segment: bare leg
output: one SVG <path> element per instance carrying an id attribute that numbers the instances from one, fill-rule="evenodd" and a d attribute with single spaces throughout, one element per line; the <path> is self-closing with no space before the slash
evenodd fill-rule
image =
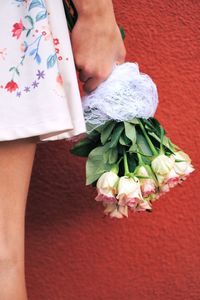
<path id="1" fill-rule="evenodd" d="M 24 249 L 25 223 L 25 216 L 26 202 L 35 153 L 37 136 L 31 138 L 21 139 L 10 141 L 0 142 L 0 300 L 27 300 L 27 294 L 25 280 Z"/>

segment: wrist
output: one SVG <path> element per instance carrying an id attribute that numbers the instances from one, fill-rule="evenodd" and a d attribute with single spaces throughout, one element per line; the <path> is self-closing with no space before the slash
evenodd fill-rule
<path id="1" fill-rule="evenodd" d="M 114 16 L 114 14 L 113 5 L 111 0 L 103 0 L 99 1 L 89 0 L 75 0 L 73 1 L 77 11 L 79 17 L 86 17 L 91 18 L 98 17 L 102 17 L 107 15 Z"/>

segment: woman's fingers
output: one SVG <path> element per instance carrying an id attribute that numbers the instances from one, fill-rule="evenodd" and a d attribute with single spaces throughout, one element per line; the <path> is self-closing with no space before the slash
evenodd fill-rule
<path id="1" fill-rule="evenodd" d="M 91 79 L 92 74 L 90 73 L 89 75 L 89 73 L 84 71 L 84 69 L 81 69 L 79 72 L 79 80 L 82 82 L 86 82 L 90 77 Z"/>
<path id="2" fill-rule="evenodd" d="M 98 85 L 102 82 L 102 80 L 95 78 L 89 78 L 85 83 L 83 86 L 84 91 L 87 93 L 88 93 L 96 89 Z"/>
<path id="3" fill-rule="evenodd" d="M 108 77 L 112 71 L 112 69 L 105 71 L 106 67 L 103 68 L 104 71 L 98 71 L 94 70 L 92 73 L 92 71 L 88 72 L 87 71 L 82 73 L 82 78 L 87 80 L 83 80 L 84 84 L 83 87 L 84 91 L 88 93 L 96 89 L 98 85 L 108 78 Z"/>

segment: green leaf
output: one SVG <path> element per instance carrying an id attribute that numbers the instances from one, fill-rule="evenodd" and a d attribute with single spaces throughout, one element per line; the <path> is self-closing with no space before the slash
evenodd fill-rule
<path id="1" fill-rule="evenodd" d="M 107 163 L 109 159 L 109 149 L 107 152 L 106 150 L 103 154 L 103 159 L 104 163 Z"/>
<path id="2" fill-rule="evenodd" d="M 77 20 L 78 16 L 77 10 L 76 9 L 73 3 L 73 1 L 69 0 L 65 1 L 63 1 L 65 12 L 66 17 L 68 25 L 69 30 L 72 31 L 73 28 Z"/>
<path id="3" fill-rule="evenodd" d="M 120 25 L 120 30 L 123 41 L 125 38 L 125 32 L 123 27 L 121 26 Z"/>
<path id="4" fill-rule="evenodd" d="M 138 118 L 133 118 L 133 119 L 128 121 L 128 122 L 136 125 L 139 124 Z"/>
<path id="5" fill-rule="evenodd" d="M 137 147 L 138 149 L 136 142 L 134 145 L 133 143 L 129 149 L 129 152 L 136 153 L 137 151 Z"/>
<path id="6" fill-rule="evenodd" d="M 120 137 L 119 142 L 121 145 L 127 146 L 131 144 L 131 140 L 128 138 L 127 137 L 123 131 Z"/>
<path id="7" fill-rule="evenodd" d="M 161 137 L 161 127 L 163 130 L 165 135 L 165 133 L 166 133 L 164 129 L 161 125 L 157 119 L 153 118 L 148 118 L 150 119 L 141 119 L 143 124 L 144 124 L 146 130 L 150 132 L 154 132 L 157 136 Z"/>
<path id="8" fill-rule="evenodd" d="M 88 185 L 92 183 L 98 179 L 106 170 L 105 169 L 106 165 L 104 164 L 102 164 L 102 159 L 98 160 L 96 160 L 88 159 L 86 162 L 86 185 Z"/>
<path id="9" fill-rule="evenodd" d="M 104 127 L 101 133 L 101 143 L 104 144 L 105 144 L 108 139 L 110 136 L 112 132 L 114 127 L 115 127 L 116 123 L 113 121 L 109 121 L 108 123 L 107 121 L 107 126 Z"/>
<path id="10" fill-rule="evenodd" d="M 132 154 L 128 153 L 127 156 L 128 161 L 129 171 L 132 172 L 134 171 L 137 165 L 136 157 L 135 154 Z"/>
<path id="11" fill-rule="evenodd" d="M 109 164 L 113 164 L 116 163 L 116 162 L 118 158 L 118 151 L 117 147 L 113 147 L 115 148 L 111 148 L 109 151 L 109 156 L 108 160 Z"/>
<path id="12" fill-rule="evenodd" d="M 118 142 L 122 132 L 124 128 L 123 123 L 120 123 L 114 128 L 111 138 L 110 146 L 111 148 L 116 146 Z"/>
<path id="13" fill-rule="evenodd" d="M 106 122 L 103 124 L 98 126 L 94 125 L 92 125 L 94 129 L 95 128 L 96 131 L 100 133 L 102 133 L 102 132 L 107 125 L 107 122 Z M 91 127 L 91 124 L 90 125 Z"/>
<path id="14" fill-rule="evenodd" d="M 124 122 L 125 129 L 125 133 L 128 138 L 132 141 L 132 144 L 135 144 L 136 142 L 136 132 L 135 125 L 132 124 L 128 122 Z"/>
<path id="15" fill-rule="evenodd" d="M 100 134 L 96 131 L 95 130 L 88 134 L 87 133 L 85 138 L 75 143 L 73 146 L 70 150 L 71 153 L 75 155 L 87 157 L 92 149 L 93 149 L 100 145 Z"/>
<path id="16" fill-rule="evenodd" d="M 103 146 L 99 146 L 95 148 L 89 153 L 88 157 L 91 159 L 98 159 L 98 158 L 100 155 L 102 159 L 103 158 L 103 154 L 109 149 L 110 145 L 111 144 L 107 143 Z"/>
<path id="17" fill-rule="evenodd" d="M 94 129 L 96 125 L 92 124 L 88 122 L 86 124 L 86 128 L 87 132 L 92 132 Z"/>
<path id="18" fill-rule="evenodd" d="M 123 155 L 124 151 L 124 147 L 125 148 L 123 144 L 122 146 L 119 142 L 117 146 L 118 150 L 118 154 Z"/>
<path id="19" fill-rule="evenodd" d="M 95 132 L 93 132 L 89 134 L 83 139 L 74 144 L 72 148 L 70 150 L 71 153 L 75 155 L 82 156 L 88 156 L 91 150 L 98 146 L 98 145 L 100 141 L 100 137 L 99 133 Z"/>
<path id="20" fill-rule="evenodd" d="M 108 149 L 108 145 L 104 146 L 101 146 L 97 147 L 91 151 L 86 162 L 86 185 L 88 185 L 92 183 L 98 179 L 103 173 L 110 170 L 111 168 L 111 166 L 103 161 L 103 155 L 106 149 Z"/>
<path id="21" fill-rule="evenodd" d="M 174 145 L 173 145 L 168 137 L 164 136 L 163 139 L 163 145 L 169 150 L 170 150 L 171 153 L 174 153 L 175 150 Z M 161 141 L 160 137 L 159 137 L 153 132 L 149 132 L 147 133 L 160 143 Z"/>
<path id="22" fill-rule="evenodd" d="M 91 140 L 86 138 L 86 139 L 80 141 L 73 146 L 74 147 L 70 149 L 70 152 L 75 155 L 80 156 L 87 157 L 90 152 L 94 147 L 93 142 L 92 144 Z"/>
<path id="23" fill-rule="evenodd" d="M 153 156 L 153 155 L 149 146 L 144 136 L 138 132 L 137 133 L 137 144 L 139 148 L 139 151 L 143 153 L 148 156 Z"/>

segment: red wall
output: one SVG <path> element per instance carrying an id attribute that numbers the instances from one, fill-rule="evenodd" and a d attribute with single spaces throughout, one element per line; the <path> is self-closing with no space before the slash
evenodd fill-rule
<path id="1" fill-rule="evenodd" d="M 199 99 L 200 89 L 199 79 L 200 71 L 200 22 L 199 18 L 200 2 L 188 0 L 176 1 L 169 0 L 135 1 L 116 0 L 114 3 L 118 22 L 124 26 L 126 34 L 127 61 L 138 62 L 142 71 L 149 74 L 157 84 L 160 102 L 156 116 L 164 126 L 174 142 L 190 154 L 196 170 L 187 181 L 153 204 L 153 212 L 133 214 L 127 219 L 122 220 L 103 218 L 102 205 L 94 201 L 95 191 L 90 187 L 85 187 L 85 160 L 69 154 L 70 144 L 64 140 L 40 144 L 37 150 L 28 200 L 26 220 L 26 271 L 28 291 L 30 300 L 158 300 L 200 300 L 200 239 L 199 162 L 199 123 L 200 103 Z"/>

